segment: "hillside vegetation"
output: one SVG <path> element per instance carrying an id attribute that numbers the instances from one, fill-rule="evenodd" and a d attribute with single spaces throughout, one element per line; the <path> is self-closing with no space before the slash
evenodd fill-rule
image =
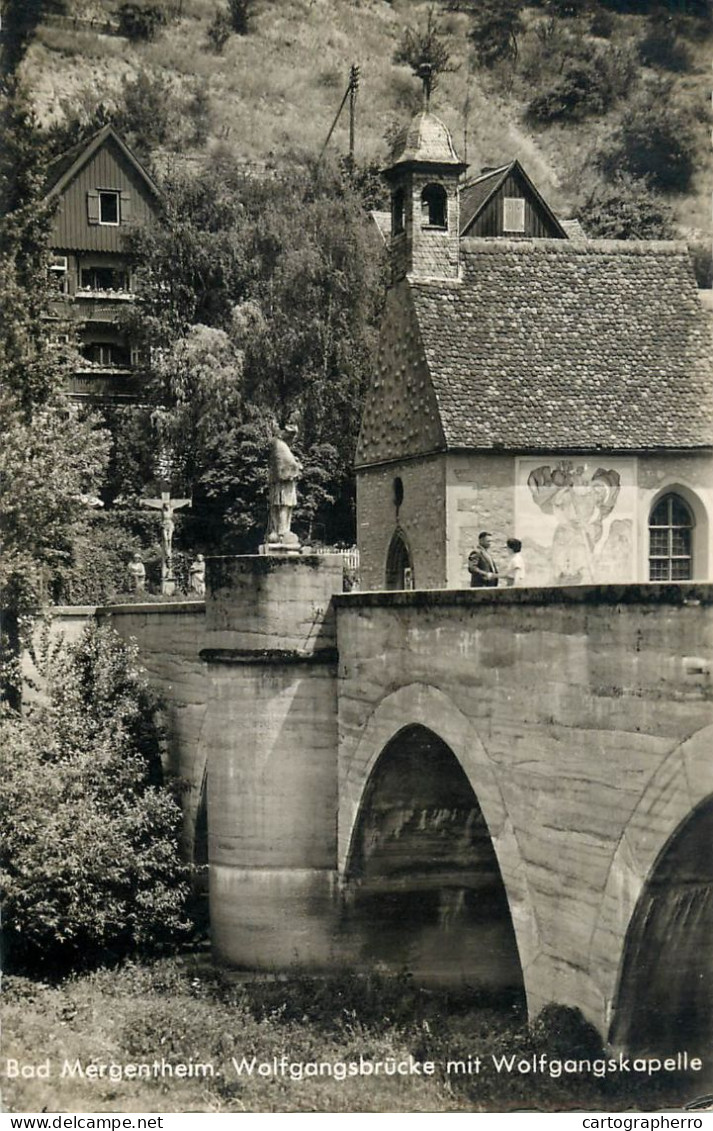
<path id="1" fill-rule="evenodd" d="M 615 144 L 623 125 L 639 119 L 645 138 L 657 132 L 658 115 L 687 146 L 686 168 L 664 151 L 659 158 L 670 171 L 670 183 L 660 184 L 681 234 L 703 243 L 711 231 L 710 188 L 713 159 L 709 137 L 711 27 L 706 3 L 673 4 L 548 0 L 533 5 L 514 0 L 448 0 L 439 4 L 406 0 L 231 0 L 244 13 L 244 35 L 226 29 L 222 38 L 210 32 L 219 17 L 229 20 L 223 0 L 159 0 L 145 6 L 161 13 L 152 38 L 142 41 L 91 29 L 118 22 L 118 0 L 52 0 L 53 11 L 38 28 L 24 62 L 24 74 L 43 122 L 76 120 L 90 127 L 100 106 L 110 115 L 122 109 L 128 95 L 135 117 L 151 119 L 148 141 L 154 167 L 170 168 L 185 161 L 202 164 L 219 154 L 259 167 L 319 154 L 346 88 L 351 63 L 361 69 L 357 116 L 357 159 L 363 163 L 384 160 L 393 129 L 420 106 L 422 92 L 407 63 L 393 63 L 407 28 L 422 33 L 430 21 L 450 58 L 433 97 L 433 108 L 447 123 L 472 172 L 519 157 L 547 198 L 562 212 L 572 214 L 623 166 Z M 488 50 L 488 34 L 513 11 L 517 29 L 502 52 Z M 329 146 L 344 154 L 348 143 L 347 113 L 342 114 Z"/>

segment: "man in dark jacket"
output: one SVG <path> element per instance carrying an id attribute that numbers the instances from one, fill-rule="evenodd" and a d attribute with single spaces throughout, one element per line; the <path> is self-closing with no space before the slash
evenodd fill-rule
<path id="1" fill-rule="evenodd" d="M 468 560 L 468 569 L 471 576 L 471 587 L 498 587 L 498 571 L 497 566 L 490 553 L 490 547 L 492 543 L 492 534 L 484 531 L 479 534 L 478 546 L 470 554 Z"/>

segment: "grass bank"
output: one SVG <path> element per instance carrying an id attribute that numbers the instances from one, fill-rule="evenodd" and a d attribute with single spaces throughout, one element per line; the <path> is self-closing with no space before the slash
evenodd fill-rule
<path id="1" fill-rule="evenodd" d="M 573 1013 L 559 1009 L 529 1028 L 521 1001 L 493 1001 L 473 993 L 430 993 L 415 987 L 408 977 L 347 976 L 319 979 L 295 976 L 284 979 L 245 981 L 215 969 L 205 958 L 192 956 L 82 975 L 54 986 L 12 976 L 5 979 L 3 1070 L 4 1111 L 91 1112 L 428 1112 L 538 1110 L 654 1110 L 679 1106 L 696 1094 L 695 1082 L 684 1078 L 648 1080 L 640 1074 L 608 1073 L 598 1078 L 594 1069 L 556 1070 L 568 1058 L 594 1064 L 600 1051 L 594 1033 Z M 521 1065 L 543 1055 L 545 1067 L 534 1071 Z M 16 1067 L 34 1075 L 10 1075 Z"/>

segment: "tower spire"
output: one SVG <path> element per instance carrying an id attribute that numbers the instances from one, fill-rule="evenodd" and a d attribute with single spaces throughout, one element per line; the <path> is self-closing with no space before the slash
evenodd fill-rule
<path id="1" fill-rule="evenodd" d="M 433 68 L 430 63 L 424 62 L 418 66 L 418 75 L 422 82 L 423 86 L 423 108 L 425 112 L 429 112 L 430 108 L 430 101 L 433 79 Z"/>

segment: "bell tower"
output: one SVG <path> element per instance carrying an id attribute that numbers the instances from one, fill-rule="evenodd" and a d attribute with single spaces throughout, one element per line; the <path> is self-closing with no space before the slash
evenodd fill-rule
<path id="1" fill-rule="evenodd" d="M 459 229 L 460 225 L 459 182 L 467 166 L 460 160 L 447 127 L 431 113 L 426 102 L 425 107 L 398 136 L 394 144 L 389 165 L 383 171 L 391 190 L 391 249 L 392 283 L 404 277 L 416 279 L 442 278 L 457 279 L 459 275 Z"/>

